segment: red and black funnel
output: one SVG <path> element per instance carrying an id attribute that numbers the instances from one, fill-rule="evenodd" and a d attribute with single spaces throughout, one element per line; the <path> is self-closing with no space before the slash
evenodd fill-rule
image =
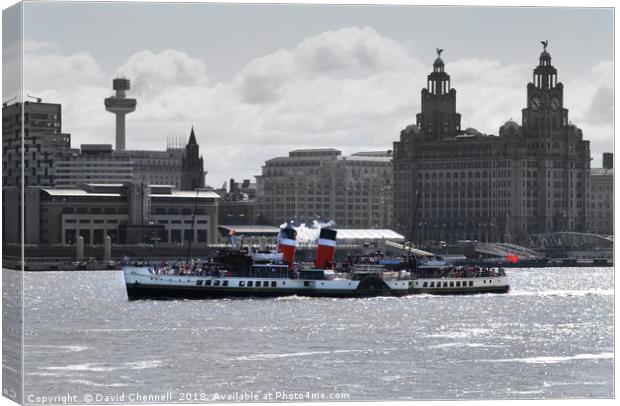
<path id="1" fill-rule="evenodd" d="M 294 258 L 295 260 L 296 240 L 297 231 L 290 227 L 287 227 L 280 230 L 278 237 L 277 252 L 283 252 L 283 261 L 289 264 L 289 269 L 293 270 Z"/>
<path id="2" fill-rule="evenodd" d="M 315 267 L 321 269 L 328 269 L 332 268 L 334 262 L 336 245 L 336 239 L 337 231 L 332 229 L 327 228 L 323 228 L 320 232 L 319 240 L 318 244 L 317 255 L 315 262 Z"/>

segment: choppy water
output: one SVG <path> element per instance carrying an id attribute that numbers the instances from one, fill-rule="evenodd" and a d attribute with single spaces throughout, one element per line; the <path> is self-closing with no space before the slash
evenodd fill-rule
<path id="1" fill-rule="evenodd" d="M 106 400 L 128 401 L 128 394 L 157 394 L 171 391 L 171 401 L 184 400 L 190 393 L 194 402 L 242 392 L 263 395 L 321 394 L 354 400 L 613 397 L 613 268 L 552 268 L 542 269 L 508 270 L 513 290 L 508 294 L 442 297 L 422 295 L 399 298 L 341 299 L 292 298 L 185 301 L 127 301 L 121 272 L 47 273 L 25 273 L 25 401 L 32 403 L 41 397 L 64 393 L 77 395 L 81 404 L 84 394 L 113 395 Z"/>

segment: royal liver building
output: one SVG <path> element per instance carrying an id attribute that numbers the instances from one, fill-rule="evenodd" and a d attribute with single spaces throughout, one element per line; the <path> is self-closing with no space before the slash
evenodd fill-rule
<path id="1" fill-rule="evenodd" d="M 582 131 L 568 122 L 568 112 L 563 103 L 563 85 L 557 79 L 557 71 L 551 64 L 551 57 L 547 49 L 547 41 L 542 41 L 544 49 L 539 58 L 539 65 L 533 70 L 533 81 L 527 85 L 527 101 L 522 113 L 521 125 L 511 120 L 500 127 L 499 136 L 482 134 L 471 128 L 461 130 L 461 117 L 456 111 L 456 90 L 450 87 L 450 77 L 445 71 L 440 49 L 428 78 L 427 87 L 421 90 L 422 110 L 416 117 L 416 123 L 401 131 L 400 140 L 394 143 L 394 220 L 398 229 L 419 243 L 426 241 L 442 241 L 452 242 L 463 239 L 473 239 L 481 241 L 522 241 L 528 234 L 556 231 L 586 231 L 586 197 L 590 159 L 589 141 L 583 140 Z M 417 208 L 415 223 L 413 218 Z"/>

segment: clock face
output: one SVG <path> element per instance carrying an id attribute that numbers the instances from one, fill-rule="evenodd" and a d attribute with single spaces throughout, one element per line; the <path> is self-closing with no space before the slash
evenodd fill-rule
<path id="1" fill-rule="evenodd" d="M 529 105 L 530 109 L 534 111 L 538 111 L 539 110 L 541 105 L 541 101 L 539 97 L 533 97 L 530 101 Z"/>
<path id="2" fill-rule="evenodd" d="M 559 97 L 555 96 L 550 100 L 550 106 L 553 111 L 557 111 L 560 109 L 561 105 L 561 103 Z"/>

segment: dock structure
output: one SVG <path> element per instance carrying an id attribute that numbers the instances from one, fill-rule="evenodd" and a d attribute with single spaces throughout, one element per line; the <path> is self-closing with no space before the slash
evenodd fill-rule
<path id="1" fill-rule="evenodd" d="M 415 248 L 404 244 L 386 240 L 383 243 L 384 249 L 406 255 L 411 254 L 411 253 L 417 257 L 435 257 L 436 254 L 426 251 Z"/>

